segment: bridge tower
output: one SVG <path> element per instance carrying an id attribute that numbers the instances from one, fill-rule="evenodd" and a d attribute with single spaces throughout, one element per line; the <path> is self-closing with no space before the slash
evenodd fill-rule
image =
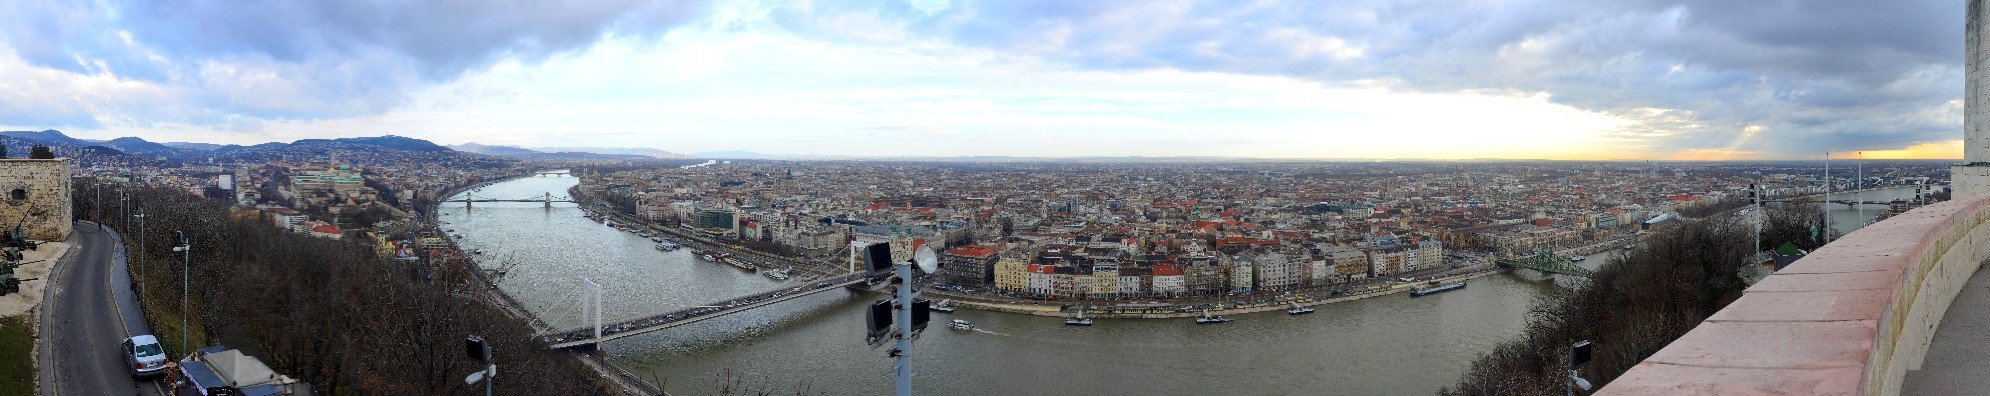
<path id="1" fill-rule="evenodd" d="M 602 322 L 602 307 L 601 286 L 588 278 L 584 278 L 580 295 L 581 309 L 581 324 L 586 327 L 591 320 L 592 324 L 594 340 L 599 340 L 601 336 Z M 598 342 L 595 347 L 599 348 Z"/>
<path id="2" fill-rule="evenodd" d="M 464 195 L 464 199 L 465 207 L 466 211 L 473 209 L 472 207 L 474 200 L 474 189 L 472 190 L 465 191 Z"/>
<path id="3" fill-rule="evenodd" d="M 543 197 L 544 201 L 544 208 L 548 210 L 552 209 L 552 198 L 550 192 L 546 192 Z"/>

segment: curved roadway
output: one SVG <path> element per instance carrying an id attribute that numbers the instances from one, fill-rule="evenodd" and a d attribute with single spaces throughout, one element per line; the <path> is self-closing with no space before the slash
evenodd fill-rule
<path id="1" fill-rule="evenodd" d="M 51 282 L 42 307 L 39 351 L 41 392 L 45 395 L 103 395 L 160 394 L 155 381 L 138 381 L 124 364 L 117 346 L 131 334 L 150 334 L 137 308 L 135 296 L 127 285 L 131 284 L 125 265 L 122 245 L 117 235 L 90 223 L 78 222 L 67 242 L 72 245 L 71 253 L 60 259 L 51 274 Z"/>

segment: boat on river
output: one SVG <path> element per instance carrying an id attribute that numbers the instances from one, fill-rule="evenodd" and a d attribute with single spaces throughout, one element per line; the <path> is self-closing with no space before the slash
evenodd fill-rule
<path id="1" fill-rule="evenodd" d="M 745 271 L 754 272 L 758 269 L 756 265 L 741 259 L 726 254 L 725 256 L 720 258 L 720 261 Z"/>
<path id="2" fill-rule="evenodd" d="M 1077 317 L 1066 319 L 1063 323 L 1069 326 L 1093 326 L 1093 320 L 1084 317 L 1084 309 L 1082 306 L 1076 316 Z"/>
<path id="3" fill-rule="evenodd" d="M 1410 293 L 1410 297 L 1419 297 L 1439 293 L 1461 289 L 1467 286 L 1467 282 L 1458 282 L 1429 287 L 1413 289 Z"/>
<path id="4" fill-rule="evenodd" d="M 1301 306 L 1296 299 L 1291 302 L 1292 307 L 1286 311 L 1291 315 L 1298 315 L 1307 314 L 1315 312 L 1314 308 Z"/>
<path id="5" fill-rule="evenodd" d="M 959 319 L 953 319 L 949 325 L 950 328 L 954 330 L 967 331 L 973 331 L 975 328 L 970 322 Z"/>
<path id="6" fill-rule="evenodd" d="M 667 251 L 674 251 L 680 249 L 682 245 L 669 241 L 659 241 L 655 246 L 656 250 Z"/>
<path id="7" fill-rule="evenodd" d="M 1202 315 L 1195 320 L 1195 324 L 1219 324 L 1233 321 L 1234 320 L 1220 315 L 1211 315 L 1208 309 L 1204 309 Z"/>
<path id="8" fill-rule="evenodd" d="M 790 276 L 790 269 L 769 269 L 771 270 L 761 271 L 761 274 L 771 279 L 780 280 L 787 280 Z"/>
<path id="9" fill-rule="evenodd" d="M 930 306 L 928 310 L 945 313 L 954 313 L 957 309 L 952 304 L 951 299 L 944 299 Z"/>

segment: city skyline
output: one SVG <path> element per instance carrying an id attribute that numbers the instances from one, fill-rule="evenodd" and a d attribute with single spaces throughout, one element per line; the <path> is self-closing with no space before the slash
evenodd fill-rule
<path id="1" fill-rule="evenodd" d="M 0 90 L 0 128 L 58 129 L 77 137 L 248 144 L 311 138 L 396 134 L 451 144 L 648 147 L 683 153 L 737 150 L 789 155 L 1082 157 L 1087 156 L 1202 156 L 1272 158 L 1563 159 L 1644 160 L 1803 159 L 1864 150 L 1866 158 L 1960 158 L 1961 91 L 1960 14 L 1941 2 L 1796 6 L 1769 4 L 1620 4 L 1355 2 L 1326 5 L 1267 2 L 1247 7 L 1188 4 L 922 3 L 608 3 L 560 9 L 347 4 L 265 5 L 255 13 L 236 13 L 215 5 L 161 8 L 140 4 L 14 4 L 29 23 L 0 30 L 0 67 L 23 82 Z"/>

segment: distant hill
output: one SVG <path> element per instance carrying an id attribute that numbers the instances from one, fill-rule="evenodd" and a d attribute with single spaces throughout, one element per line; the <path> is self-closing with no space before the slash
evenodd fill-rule
<path id="1" fill-rule="evenodd" d="M 210 151 L 214 151 L 233 145 L 227 145 L 207 143 L 185 142 L 163 142 L 162 144 L 169 147 L 188 150 Z"/>
<path id="2" fill-rule="evenodd" d="M 523 155 L 538 154 L 541 152 L 516 146 L 496 145 L 486 145 L 473 142 L 459 145 L 445 146 L 456 151 L 491 155 Z"/>
<path id="3" fill-rule="evenodd" d="M 67 136 L 56 130 L 44 130 L 39 132 L 31 131 L 8 131 L 0 132 L 0 136 L 10 137 L 34 141 L 51 145 L 86 146 L 94 143 Z"/>
<path id="4" fill-rule="evenodd" d="M 590 153 L 597 154 L 642 156 L 654 158 L 686 158 L 685 155 L 658 149 L 650 148 L 597 147 L 539 147 L 533 149 L 540 152 L 561 153 Z"/>
<path id="5" fill-rule="evenodd" d="M 5 147 L 7 158 L 26 158 L 34 145 L 48 145 L 59 157 L 82 158 L 120 157 L 127 155 L 117 149 L 101 146 L 85 141 L 75 140 L 89 145 L 83 146 L 61 143 L 53 143 L 41 140 L 21 138 L 0 133 L 0 147 Z"/>
<path id="6" fill-rule="evenodd" d="M 113 148 L 125 153 L 145 155 L 161 155 L 178 153 L 180 150 L 162 144 L 146 141 L 140 138 L 134 137 L 121 137 L 105 142 L 102 146 Z"/>
<path id="7" fill-rule="evenodd" d="M 692 153 L 690 156 L 694 158 L 726 159 L 757 159 L 774 157 L 767 154 L 747 151 L 730 150 L 732 151 L 713 151 Z"/>
<path id="8" fill-rule="evenodd" d="M 606 154 L 579 152 L 556 152 L 552 153 L 542 152 L 534 152 L 529 154 L 519 154 L 503 155 L 507 157 L 526 159 L 554 161 L 654 161 L 662 158 L 642 155 Z"/>
<path id="9" fill-rule="evenodd" d="M 294 147 L 310 147 L 347 148 L 351 146 L 371 146 L 402 151 L 423 152 L 444 152 L 453 150 L 433 143 L 426 140 L 392 135 L 387 136 L 328 139 L 302 139 L 289 144 Z"/>

